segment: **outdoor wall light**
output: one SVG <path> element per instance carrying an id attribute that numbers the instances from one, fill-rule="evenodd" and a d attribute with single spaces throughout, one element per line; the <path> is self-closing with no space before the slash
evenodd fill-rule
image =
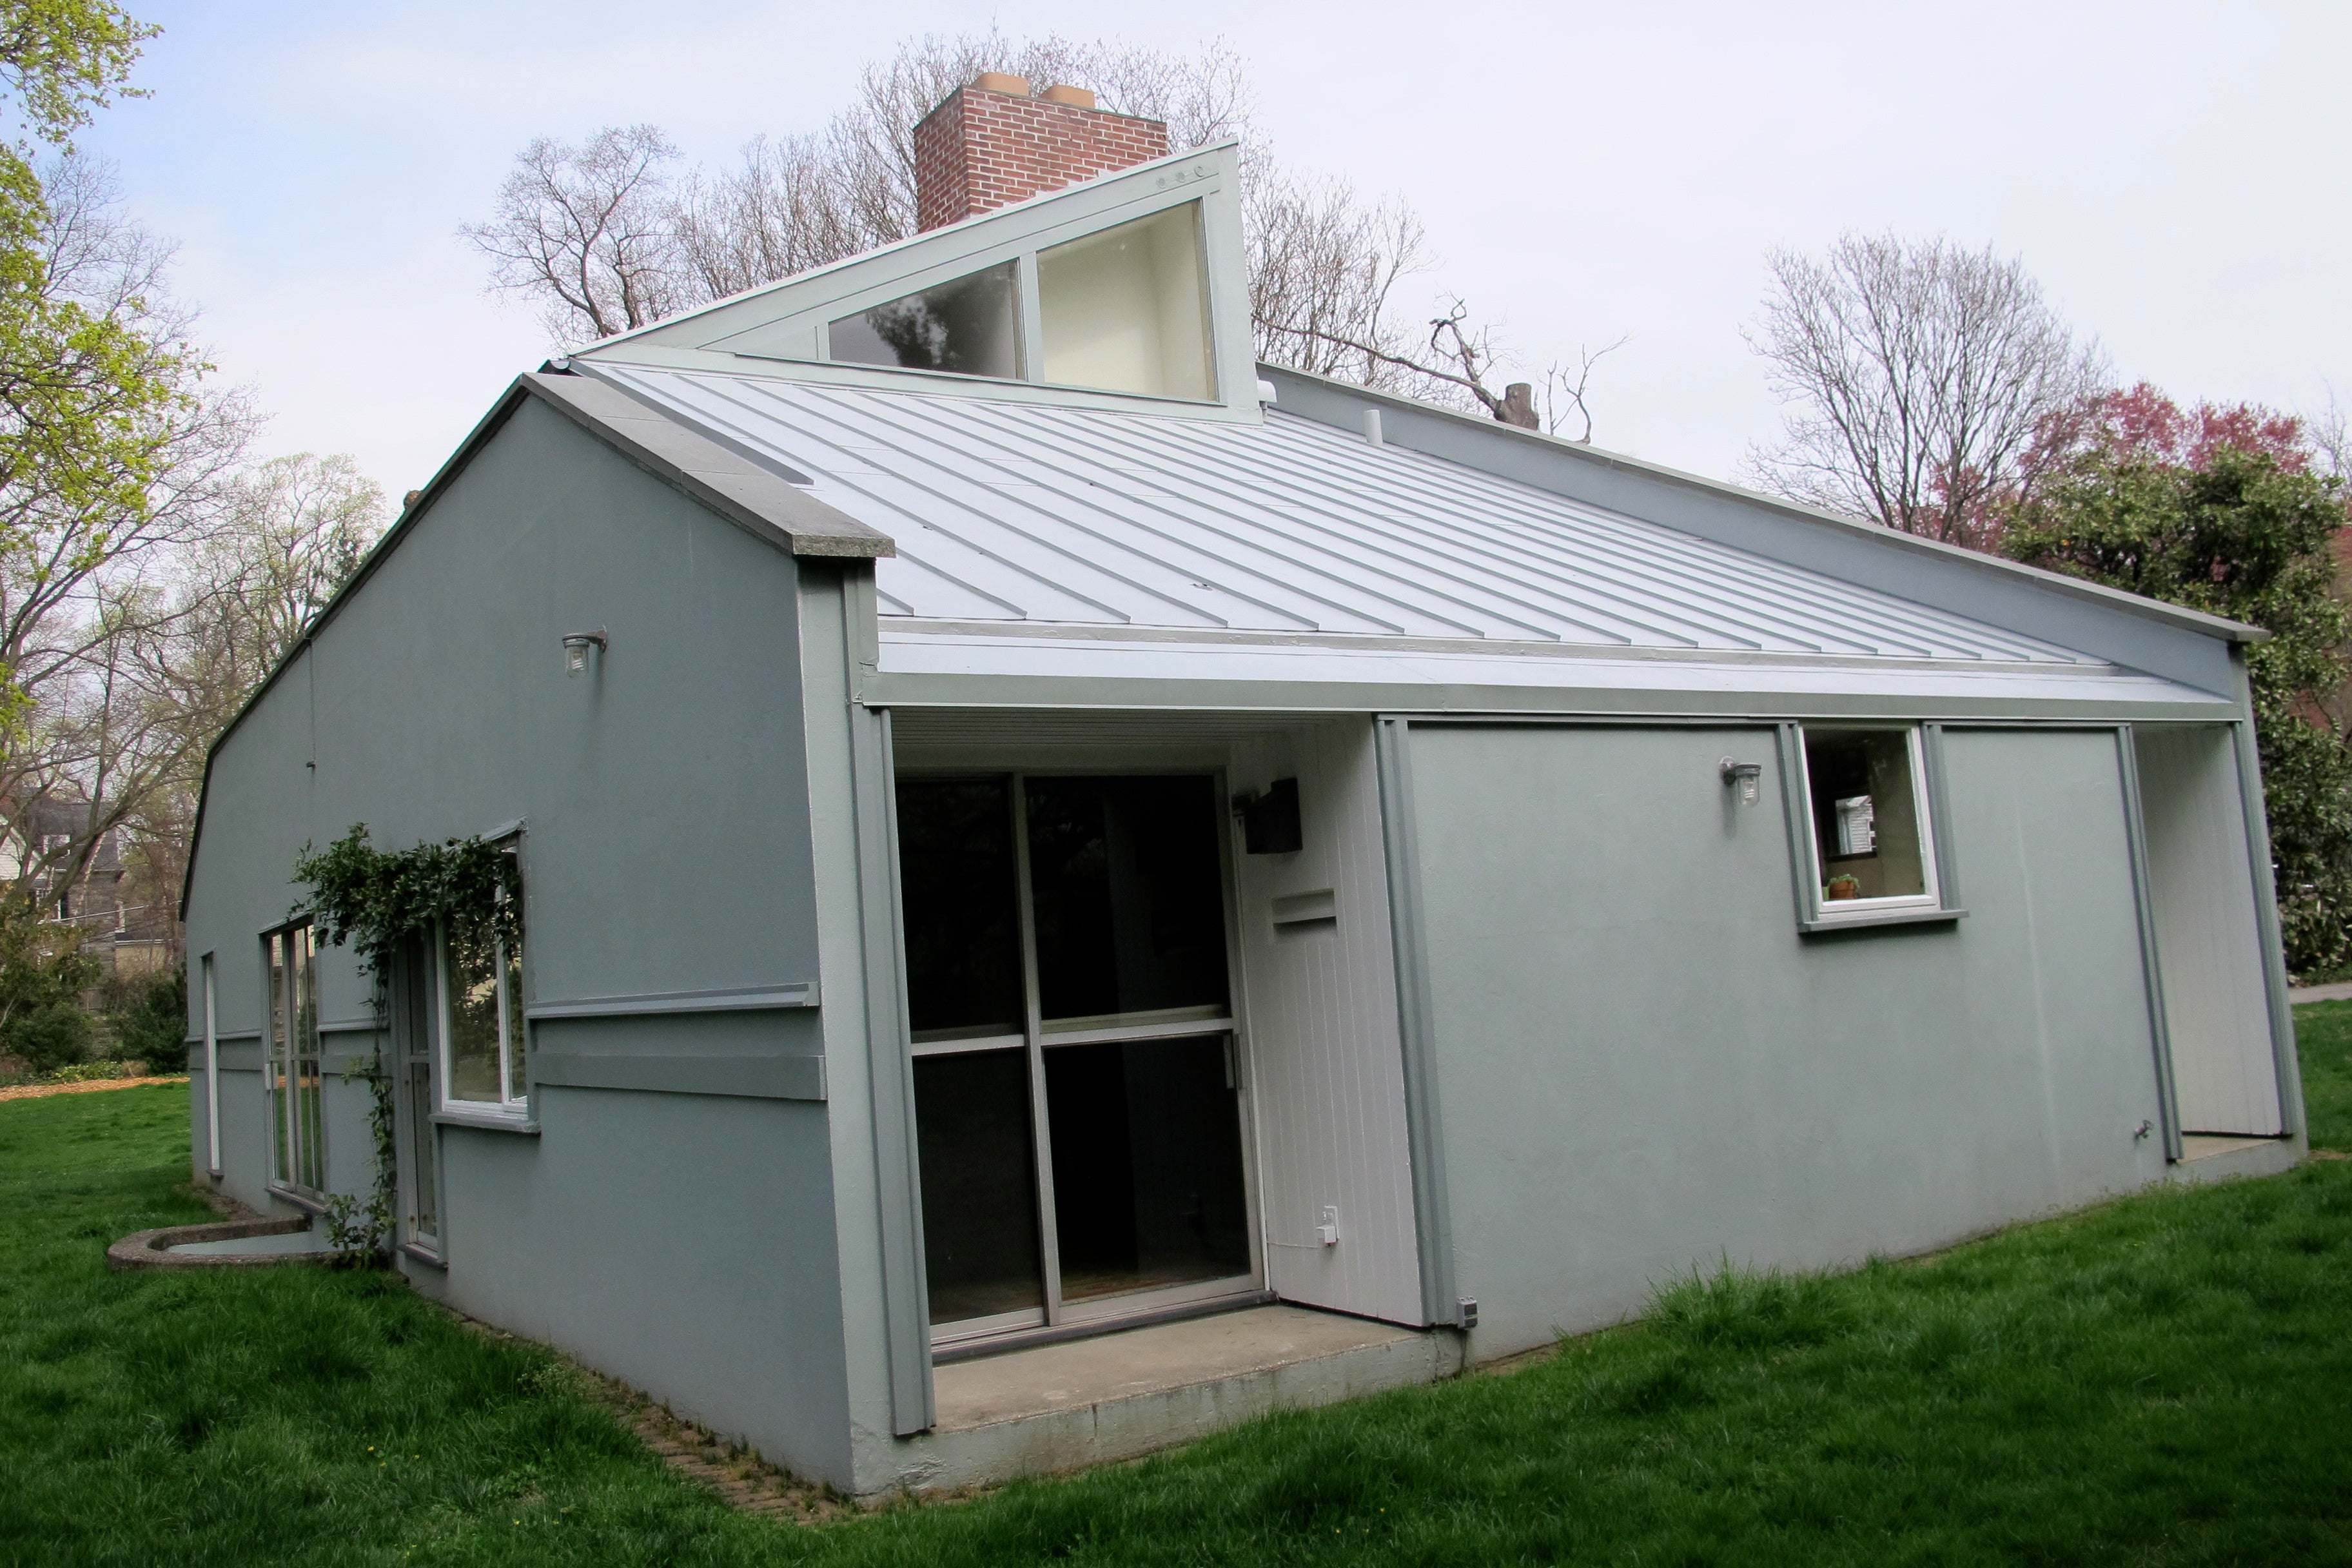
<path id="1" fill-rule="evenodd" d="M 566 677 L 579 677 L 587 670 L 590 652 L 592 647 L 600 658 L 608 645 L 604 627 L 600 626 L 593 632 L 568 634 L 562 639 Z"/>
<path id="2" fill-rule="evenodd" d="M 1754 763 L 1737 763 L 1727 756 L 1719 761 L 1719 773 L 1726 787 L 1736 787 L 1739 804 L 1751 806 L 1757 805 L 1759 799 L 1761 765 Z"/>

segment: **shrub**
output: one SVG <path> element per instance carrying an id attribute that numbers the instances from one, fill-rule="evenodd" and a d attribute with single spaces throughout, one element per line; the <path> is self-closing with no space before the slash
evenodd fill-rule
<path id="1" fill-rule="evenodd" d="M 0 1046 L 36 1072 L 50 1072 L 86 1059 L 93 1032 L 89 1016 L 71 1002 L 54 1002 L 21 1012 L 11 1018 L 0 1038 Z"/>
<path id="2" fill-rule="evenodd" d="M 103 1012 L 111 1031 L 116 1056 L 144 1062 L 152 1073 L 179 1073 L 188 1064 L 186 976 L 184 965 L 168 971 L 114 982 L 106 986 Z"/>

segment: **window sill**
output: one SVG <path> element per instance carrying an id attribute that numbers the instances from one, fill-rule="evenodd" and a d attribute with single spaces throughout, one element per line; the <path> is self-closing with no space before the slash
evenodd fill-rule
<path id="1" fill-rule="evenodd" d="M 265 1186 L 269 1195 L 293 1205 L 313 1216 L 323 1215 L 327 1211 L 324 1198 L 271 1182 Z"/>
<path id="2" fill-rule="evenodd" d="M 1854 930 L 1866 930 L 1887 926 L 1937 923 L 1956 923 L 1966 916 L 1967 910 L 1957 908 L 1910 908 L 1843 917 L 1801 921 L 1798 928 L 1801 935 L 1818 935 Z"/>
<path id="3" fill-rule="evenodd" d="M 444 1110 L 432 1113 L 428 1119 L 434 1125 L 463 1127 L 534 1136 L 540 1136 L 541 1128 L 536 1120 L 529 1116 L 489 1111 L 475 1112 Z"/>
<path id="4" fill-rule="evenodd" d="M 415 1241 L 406 1241 L 399 1244 L 397 1249 L 400 1254 L 409 1258 L 438 1269 L 446 1270 L 447 1267 L 446 1260 L 437 1253 Z"/>

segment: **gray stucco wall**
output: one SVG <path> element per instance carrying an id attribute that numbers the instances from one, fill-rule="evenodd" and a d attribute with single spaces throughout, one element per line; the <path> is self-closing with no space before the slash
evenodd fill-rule
<path id="1" fill-rule="evenodd" d="M 1658 1281 L 1719 1261 L 1804 1268 L 1927 1248 L 2005 1221 L 2084 1202 L 2163 1176 L 2162 1141 L 2133 1132 L 2159 1118 L 2116 742 L 2112 731 L 1950 731 L 1946 737 L 1953 855 L 1968 915 L 1958 922 L 1800 937 L 1792 915 L 1790 856 L 1769 729 L 1415 728 L 1412 763 L 1456 1289 L 1481 1303 L 1474 1354 L 1500 1354 L 1637 1311 Z M 1726 754 L 1766 763 L 1759 804 L 1731 805 L 1716 764 Z"/>
<path id="2" fill-rule="evenodd" d="M 525 824 L 526 992 L 531 1003 L 806 985 L 818 975 L 794 562 L 629 464 L 562 416 L 528 399 L 407 530 L 215 753 L 188 900 L 190 954 L 216 952 L 221 1031 L 259 1027 L 262 985 L 257 937 L 293 904 L 292 856 L 363 820 L 384 848 Z M 630 1081 L 660 1082 L 664 1058 L 695 1058 L 680 1085 L 726 1093 L 536 1087 L 538 1135 L 442 1128 L 445 1270 L 404 1260 L 419 1286 L 488 1321 L 551 1341 L 807 1473 L 846 1479 L 845 1393 L 826 1107 L 777 1097 L 775 1058 L 806 1058 L 822 1049 L 814 1015 L 798 1008 L 704 1017 L 652 1014 L 537 1026 L 533 1070 L 560 1055 L 625 1058 Z M 260 1075 L 233 1070 L 222 1077 L 226 1188 L 265 1206 Z M 331 1082 L 330 1168 L 338 1187 L 366 1182 L 363 1089 Z M 373 994 L 350 952 L 331 950 L 320 963 L 322 1018 L 369 1017 Z M 563 675 L 562 635 L 603 626 L 611 647 L 587 677 Z M 330 1066 L 368 1037 L 329 1037 Z"/>

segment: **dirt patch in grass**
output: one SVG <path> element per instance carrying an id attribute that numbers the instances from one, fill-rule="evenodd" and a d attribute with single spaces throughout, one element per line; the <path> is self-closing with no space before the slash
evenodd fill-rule
<path id="1" fill-rule="evenodd" d="M 818 1523 L 860 1511 L 847 1499 L 824 1484 L 808 1481 L 768 1462 L 758 1451 L 673 1414 L 668 1408 L 624 1383 L 589 1369 L 555 1352 L 551 1361 L 537 1376 L 562 1381 L 594 1403 L 603 1405 L 677 1474 L 717 1494 L 728 1506 L 751 1515 L 783 1519 L 804 1524 Z M 458 1324 L 486 1338 L 521 1343 L 503 1330 L 444 1308 Z"/>
<path id="2" fill-rule="evenodd" d="M 0 1088 L 0 1101 L 135 1088 L 189 1083 L 189 1077 L 184 1075 L 130 1078 L 48 1084 L 23 1085 Z"/>

